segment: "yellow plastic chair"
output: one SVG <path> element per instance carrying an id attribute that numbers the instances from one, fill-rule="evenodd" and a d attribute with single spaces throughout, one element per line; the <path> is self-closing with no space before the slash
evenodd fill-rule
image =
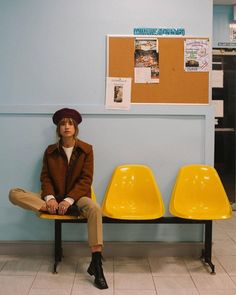
<path id="1" fill-rule="evenodd" d="M 188 219 L 205 220 L 209 220 L 226 219 L 232 217 L 232 210 L 227 196 L 221 181 L 217 172 L 213 167 L 206 165 L 189 165 L 181 168 L 177 177 L 175 185 L 173 190 L 169 207 L 170 213 L 175 216 Z"/>
<path id="2" fill-rule="evenodd" d="M 115 169 L 107 189 L 102 206 L 103 215 L 114 219 L 135 220 L 150 220 L 159 218 L 164 215 L 164 204 L 158 187 L 153 174 L 150 168 L 144 165 L 122 165 Z"/>
<path id="3" fill-rule="evenodd" d="M 40 218 L 45 219 L 56 220 L 54 219 L 61 220 L 70 220 L 83 219 L 83 217 L 79 216 L 62 215 L 54 214 L 44 213 L 40 213 L 39 216 Z M 96 196 L 94 191 L 92 187 L 91 190 L 91 196 L 92 200 L 96 202 Z"/>

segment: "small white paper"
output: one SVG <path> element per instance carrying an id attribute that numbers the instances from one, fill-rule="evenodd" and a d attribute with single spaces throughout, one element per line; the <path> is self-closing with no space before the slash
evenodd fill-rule
<path id="1" fill-rule="evenodd" d="M 230 24 L 230 40 L 231 42 L 235 42 L 236 40 L 236 24 L 235 23 L 231 23 L 233 24 Z M 234 8 L 234 14 L 235 12 L 235 6 Z"/>
<path id="2" fill-rule="evenodd" d="M 106 84 L 106 106 L 105 104 L 106 109 L 122 109 L 126 110 L 130 109 L 131 93 L 131 78 L 111 77 L 107 77 Z"/>
<path id="3" fill-rule="evenodd" d="M 212 88 L 223 88 L 223 70 L 212 70 Z"/>
<path id="4" fill-rule="evenodd" d="M 135 83 L 150 83 L 151 79 L 151 68 L 145 67 L 147 68 L 143 67 L 139 67 L 141 68 L 136 67 L 135 70 Z"/>
<path id="5" fill-rule="evenodd" d="M 224 101 L 222 100 L 212 100 L 212 102 L 215 108 L 215 117 L 224 117 Z"/>

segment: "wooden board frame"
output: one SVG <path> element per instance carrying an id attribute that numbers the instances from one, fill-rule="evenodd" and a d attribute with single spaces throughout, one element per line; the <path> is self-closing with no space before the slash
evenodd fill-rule
<path id="1" fill-rule="evenodd" d="M 168 37 L 152 36 L 152 38 L 157 38 L 159 45 L 159 56 L 160 78 L 160 83 L 134 83 L 134 63 L 135 37 L 140 38 L 140 36 L 113 36 L 109 35 L 107 41 L 107 77 L 132 77 L 132 84 L 131 103 L 172 103 L 195 104 L 209 104 L 209 72 L 184 72 L 184 41 L 187 39 L 199 39 L 208 40 L 208 38 L 176 37 Z M 142 38 L 148 38 L 151 36 L 145 36 Z"/>

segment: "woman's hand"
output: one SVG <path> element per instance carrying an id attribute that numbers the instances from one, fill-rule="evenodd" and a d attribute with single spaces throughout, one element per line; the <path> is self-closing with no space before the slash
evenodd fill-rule
<path id="1" fill-rule="evenodd" d="M 58 212 L 59 215 L 64 215 L 67 211 L 70 206 L 70 203 L 65 200 L 63 200 L 63 201 L 59 203 Z"/>
<path id="2" fill-rule="evenodd" d="M 46 202 L 47 210 L 50 214 L 56 214 L 59 206 L 58 201 L 57 203 L 56 199 L 50 199 L 50 200 Z"/>

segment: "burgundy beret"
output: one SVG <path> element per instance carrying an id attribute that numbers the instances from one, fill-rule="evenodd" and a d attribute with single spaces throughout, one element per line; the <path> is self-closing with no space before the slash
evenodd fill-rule
<path id="1" fill-rule="evenodd" d="M 73 109 L 65 108 L 63 108 L 55 112 L 52 118 L 54 124 L 58 125 L 59 122 L 64 118 L 71 118 L 78 124 L 80 124 L 82 122 L 82 118 L 80 113 L 77 110 Z"/>

